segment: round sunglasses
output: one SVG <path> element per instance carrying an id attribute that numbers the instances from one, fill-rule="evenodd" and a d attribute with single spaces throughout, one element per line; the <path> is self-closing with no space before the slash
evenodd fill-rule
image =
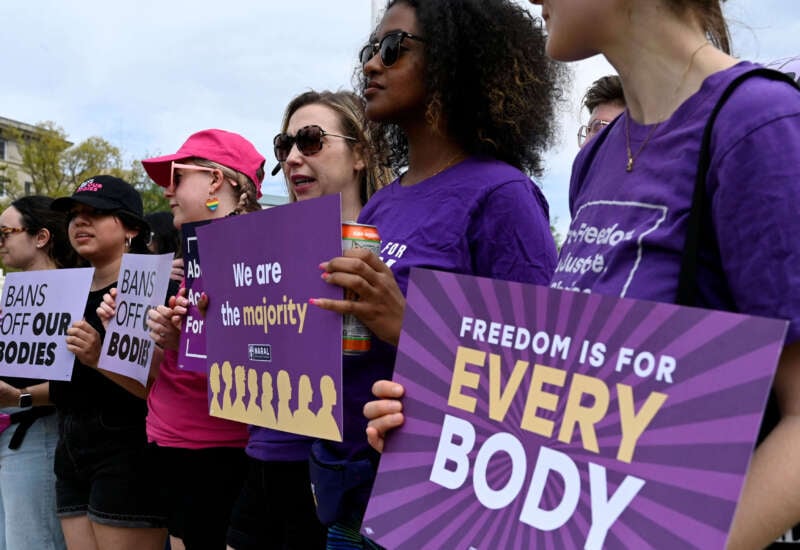
<path id="1" fill-rule="evenodd" d="M 299 128 L 294 136 L 285 133 L 281 133 L 275 136 L 273 142 L 275 158 L 280 162 L 286 161 L 293 146 L 296 144 L 299 151 L 304 155 L 310 156 L 319 152 L 323 146 L 323 137 L 326 136 L 338 137 L 350 141 L 357 141 L 357 138 L 327 132 L 317 125 L 310 125 Z"/>
<path id="2" fill-rule="evenodd" d="M 383 66 L 387 68 L 393 65 L 399 59 L 403 39 L 408 38 L 422 42 L 424 42 L 423 38 L 404 31 L 394 31 L 388 33 L 378 42 L 369 43 L 362 48 L 359 55 L 359 59 L 362 65 L 366 65 L 377 53 L 380 53 L 380 59 Z"/>

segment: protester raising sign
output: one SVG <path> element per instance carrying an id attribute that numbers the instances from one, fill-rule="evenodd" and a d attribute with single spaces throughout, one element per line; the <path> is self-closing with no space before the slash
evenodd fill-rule
<path id="1" fill-rule="evenodd" d="M 573 292 L 416 269 L 411 277 L 394 379 L 405 386 L 405 425 L 388 439 L 363 526 L 364 533 L 390 548 L 723 548 L 735 509 L 788 322 L 640 301 Z"/>

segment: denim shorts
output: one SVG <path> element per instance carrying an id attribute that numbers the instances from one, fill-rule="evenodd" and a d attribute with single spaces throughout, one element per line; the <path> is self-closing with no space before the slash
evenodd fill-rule
<path id="1" fill-rule="evenodd" d="M 310 484 L 307 461 L 261 461 L 249 457 L 248 477 L 233 510 L 227 538 L 228 545 L 235 550 L 267 549 L 284 550 L 312 550 L 325 548 L 327 530 L 319 521 L 316 515 Z"/>
<path id="2" fill-rule="evenodd" d="M 55 456 L 56 492 L 57 514 L 62 518 L 87 515 L 92 522 L 117 527 L 154 528 L 166 526 L 166 516 L 152 462 L 147 447 L 144 418 L 114 415 L 100 411 L 59 413 L 59 439 Z"/>

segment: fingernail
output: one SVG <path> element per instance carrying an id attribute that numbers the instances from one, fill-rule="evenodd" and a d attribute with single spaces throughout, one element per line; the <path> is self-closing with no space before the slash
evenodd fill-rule
<path id="1" fill-rule="evenodd" d="M 331 275 L 327 272 L 323 272 L 321 276 L 324 280 L 327 280 L 330 276 Z"/>
<path id="2" fill-rule="evenodd" d="M 309 304 L 316 305 L 317 301 L 317 299 L 311 298 L 309 298 L 308 301 Z"/>
<path id="3" fill-rule="evenodd" d="M 325 262 L 321 263 L 318 266 L 320 269 L 325 270 Z"/>

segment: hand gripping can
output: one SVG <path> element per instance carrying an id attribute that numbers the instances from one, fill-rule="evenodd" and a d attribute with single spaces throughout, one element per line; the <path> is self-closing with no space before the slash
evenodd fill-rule
<path id="1" fill-rule="evenodd" d="M 381 245 L 381 241 L 376 227 L 352 222 L 342 222 L 342 244 L 343 250 L 362 248 L 372 251 L 375 255 L 379 256 Z M 352 314 L 345 314 L 343 321 L 343 355 L 358 355 L 370 350 L 371 331 Z M 360 297 L 351 291 L 345 291 L 345 299 L 357 301 Z"/>

